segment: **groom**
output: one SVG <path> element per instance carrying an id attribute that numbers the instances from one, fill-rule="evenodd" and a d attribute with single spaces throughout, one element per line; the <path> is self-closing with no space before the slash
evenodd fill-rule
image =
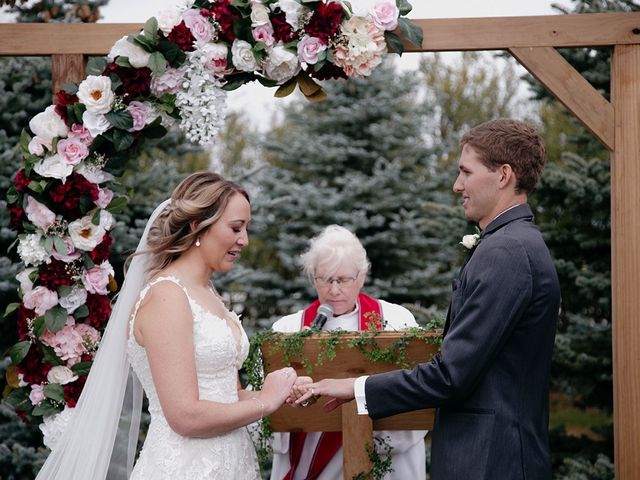
<path id="1" fill-rule="evenodd" d="M 431 479 L 436 480 L 509 480 L 513 479 L 544 480 L 551 478 L 551 463 L 548 439 L 548 400 L 551 360 L 560 302 L 559 284 L 551 257 L 527 203 L 528 196 L 541 176 L 545 160 L 545 150 L 541 137 L 529 126 L 517 120 L 503 119 L 483 123 L 462 136 L 459 173 L 452 190 L 461 195 L 466 218 L 479 224 L 483 234 L 455 280 L 440 352 L 430 362 L 419 365 L 412 370 L 400 370 L 354 379 L 326 379 L 309 385 L 308 393 L 299 399 L 299 404 L 312 394 L 334 397 L 325 407 L 329 410 L 355 397 L 359 412 L 376 419 L 423 408 L 437 407 L 432 443 Z"/>

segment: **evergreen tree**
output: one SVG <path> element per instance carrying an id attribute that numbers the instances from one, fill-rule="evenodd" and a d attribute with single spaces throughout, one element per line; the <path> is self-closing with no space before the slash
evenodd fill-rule
<path id="1" fill-rule="evenodd" d="M 99 7 L 106 5 L 109 0 L 42 0 L 38 1 L 24 0 L 0 0 L 0 6 L 7 6 L 9 12 L 15 13 L 18 22 L 33 23 L 43 22 L 88 23 L 95 23 L 100 17 L 100 12 Z"/>

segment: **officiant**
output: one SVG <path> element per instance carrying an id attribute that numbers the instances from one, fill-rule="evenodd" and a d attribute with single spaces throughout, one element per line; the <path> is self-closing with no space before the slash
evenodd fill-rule
<path id="1" fill-rule="evenodd" d="M 304 309 L 275 321 L 272 328 L 277 332 L 292 333 L 307 328 L 327 330 L 340 329 L 347 331 L 360 331 L 372 328 L 397 331 L 417 325 L 413 314 L 402 306 L 371 297 L 361 292 L 365 282 L 370 266 L 365 249 L 358 238 L 346 228 L 336 225 L 330 225 L 310 241 L 309 249 L 301 256 L 302 266 L 317 294 L 317 299 Z M 343 480 L 342 432 L 295 432 L 291 433 L 275 433 L 273 440 L 274 455 L 271 480 Z M 384 478 L 390 480 L 425 479 L 425 452 L 424 437 L 427 431 L 409 431 L 397 432 L 379 431 L 373 436 L 385 438 L 392 448 L 392 471 Z"/>

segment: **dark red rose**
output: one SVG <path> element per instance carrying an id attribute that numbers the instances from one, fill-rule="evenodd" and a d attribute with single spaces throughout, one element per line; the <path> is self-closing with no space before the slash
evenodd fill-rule
<path id="1" fill-rule="evenodd" d="M 218 34 L 218 38 L 230 44 L 234 42 L 235 36 L 234 30 L 233 28 L 234 20 L 241 18 L 240 14 L 236 9 L 232 7 L 230 0 L 219 0 L 212 5 L 206 10 L 201 11 L 203 16 L 211 16 L 215 18 L 216 23 L 220 26 L 220 30 Z"/>
<path id="2" fill-rule="evenodd" d="M 272 24 L 274 32 L 274 39 L 277 41 L 281 41 L 287 43 L 299 38 L 299 33 L 293 31 L 292 27 L 286 21 L 285 13 L 281 13 L 272 17 Z"/>
<path id="3" fill-rule="evenodd" d="M 16 203 L 7 206 L 10 214 L 10 222 L 12 226 L 18 233 L 22 233 L 24 230 L 22 222 L 28 219 L 27 218 L 25 212 L 21 206 Z"/>
<path id="4" fill-rule="evenodd" d="M 14 179 L 14 183 L 17 190 L 21 193 L 25 191 L 31 182 L 31 181 L 26 175 L 24 169 L 20 169 L 17 173 Z"/>
<path id="5" fill-rule="evenodd" d="M 319 38 L 326 41 L 338 33 L 340 24 L 345 16 L 344 10 L 340 4 L 336 2 L 330 3 L 320 3 L 314 12 L 309 22 L 305 28 L 305 33 L 310 36 Z"/>
<path id="6" fill-rule="evenodd" d="M 67 264 L 61 261 L 52 258 L 51 261 L 46 267 L 41 269 L 39 273 L 39 283 L 51 290 L 56 290 L 58 287 L 63 285 L 70 286 L 74 284 L 72 277 L 66 270 Z"/>
<path id="7" fill-rule="evenodd" d="M 25 307 L 23 303 L 21 303 L 17 310 L 18 314 L 17 327 L 19 339 L 21 341 L 28 340 L 28 320 L 36 317 L 37 316 L 34 311 Z"/>
<path id="8" fill-rule="evenodd" d="M 86 305 L 89 310 L 88 322 L 96 328 L 101 329 L 108 321 L 111 311 L 111 303 L 109 298 L 105 295 L 93 294 L 88 294 L 87 298 Z"/>
<path id="9" fill-rule="evenodd" d="M 86 197 L 94 203 L 98 200 L 99 192 L 97 185 L 90 182 L 83 176 L 73 171 L 71 176 L 67 178 L 66 183 L 59 182 L 48 192 L 53 202 L 51 208 L 55 213 L 62 214 L 67 220 L 71 221 L 81 217 L 83 214 L 80 208 L 80 201 L 81 197 Z"/>
<path id="10" fill-rule="evenodd" d="M 136 98 L 148 96 L 150 94 L 151 74 L 151 70 L 147 67 L 137 68 L 120 66 L 115 63 L 109 63 L 103 73 L 103 75 L 108 76 L 113 73 L 119 77 L 122 83 L 115 91 L 116 94 L 124 97 L 124 102 L 128 103 Z"/>
<path id="11" fill-rule="evenodd" d="M 28 383 L 32 384 L 37 383 L 37 384 L 45 382 L 47 379 L 47 375 L 52 366 L 51 364 L 44 362 L 40 349 L 32 344 L 26 356 L 21 363 L 17 365 L 17 372 L 23 375 L 23 380 Z"/>
<path id="12" fill-rule="evenodd" d="M 75 94 L 71 94 L 63 90 L 56 92 L 54 100 L 56 113 L 68 124 L 67 117 L 67 106 L 77 103 L 79 100 Z"/>
<path id="13" fill-rule="evenodd" d="M 182 51 L 186 52 L 193 51 L 195 48 L 194 44 L 195 38 L 188 27 L 186 25 L 184 21 L 174 27 L 167 37 L 169 41 L 176 44 Z"/>
<path id="14" fill-rule="evenodd" d="M 27 424 L 31 424 L 32 423 L 31 421 L 25 412 L 18 410 L 16 410 L 15 413 L 23 422 Z"/>
<path id="15" fill-rule="evenodd" d="M 112 239 L 108 233 L 105 233 L 102 240 L 90 254 L 91 258 L 94 263 L 100 263 L 105 260 L 109 259 L 110 248 L 112 244 Z"/>
<path id="16" fill-rule="evenodd" d="M 348 78 L 346 74 L 342 68 L 330 62 L 326 62 L 317 72 L 312 68 L 308 69 L 309 75 L 319 80 L 337 79 L 342 78 L 346 79 Z"/>
<path id="17" fill-rule="evenodd" d="M 74 408 L 79 398 L 83 388 L 86 382 L 87 377 L 88 376 L 84 375 L 79 377 L 76 381 L 70 383 L 63 386 L 64 392 L 64 397 L 67 404 L 70 408 Z"/>

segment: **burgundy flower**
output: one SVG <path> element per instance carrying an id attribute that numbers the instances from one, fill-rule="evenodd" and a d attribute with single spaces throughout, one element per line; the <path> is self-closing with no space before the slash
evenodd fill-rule
<path id="1" fill-rule="evenodd" d="M 10 221 L 11 225 L 18 233 L 22 233 L 24 230 L 23 225 L 23 221 L 27 220 L 25 212 L 20 204 L 16 203 L 8 205 L 8 209 L 10 214 Z"/>
<path id="2" fill-rule="evenodd" d="M 20 169 L 17 173 L 14 179 L 14 183 L 17 190 L 21 193 L 25 191 L 31 182 L 31 181 L 26 175 L 24 169 Z"/>
<path id="3" fill-rule="evenodd" d="M 74 284 L 71 276 L 66 269 L 67 264 L 61 261 L 55 259 L 51 259 L 51 262 L 44 268 L 39 271 L 39 283 L 51 290 L 56 290 L 58 287 L 63 285 L 70 286 Z"/>
<path id="4" fill-rule="evenodd" d="M 76 381 L 70 383 L 63 386 L 64 392 L 64 397 L 67 404 L 70 408 L 74 408 L 86 382 L 87 377 L 88 376 L 84 375 L 79 377 Z"/>
<path id="5" fill-rule="evenodd" d="M 21 341 L 28 340 L 28 320 L 36 317 L 37 316 L 34 311 L 25 307 L 23 303 L 21 303 L 17 310 L 18 314 L 17 327 L 19 339 Z"/>
<path id="6" fill-rule="evenodd" d="M 87 298 L 86 305 L 89 310 L 88 322 L 99 330 L 102 326 L 106 324 L 109 318 L 111 311 L 111 304 L 110 300 L 107 296 L 96 294 L 89 294 Z"/>
<path id="7" fill-rule="evenodd" d="M 240 15 L 238 11 L 232 7 L 230 0 L 219 0 L 210 6 L 208 10 L 202 10 L 201 12 L 203 16 L 213 16 L 216 22 L 220 27 L 218 38 L 230 44 L 232 44 L 235 38 L 235 34 L 233 28 L 234 20 L 239 19 Z"/>
<path id="8" fill-rule="evenodd" d="M 326 62 L 317 72 L 313 68 L 308 69 L 309 74 L 313 77 L 319 80 L 337 79 L 342 78 L 346 79 L 348 78 L 346 74 L 342 68 L 330 62 Z"/>
<path id="9" fill-rule="evenodd" d="M 151 76 L 151 71 L 148 67 L 136 68 L 123 67 L 111 62 L 104 71 L 103 75 L 108 76 L 113 73 L 119 77 L 123 84 L 116 89 L 115 93 L 124 97 L 124 101 L 127 103 L 139 97 L 149 96 L 150 92 Z"/>
<path id="10" fill-rule="evenodd" d="M 168 40 L 176 44 L 181 50 L 186 52 L 195 50 L 194 43 L 195 39 L 189 28 L 186 25 L 184 21 L 174 27 L 168 36 Z"/>
<path id="11" fill-rule="evenodd" d="M 28 383 L 32 384 L 37 383 L 44 383 L 47 379 L 47 375 L 52 366 L 52 365 L 43 361 L 43 358 L 39 348 L 32 344 L 26 356 L 21 363 L 17 365 L 17 372 L 23 375 L 23 380 Z"/>
<path id="12" fill-rule="evenodd" d="M 93 202 L 98 201 L 99 191 L 97 185 L 90 182 L 83 176 L 74 171 L 64 184 L 60 182 L 49 191 L 49 195 L 53 201 L 52 209 L 55 213 L 62 214 L 67 220 L 72 221 L 82 216 L 83 214 L 80 208 L 81 202 L 81 197 L 86 197 Z"/>
<path id="13" fill-rule="evenodd" d="M 102 240 L 90 254 L 91 258 L 94 263 L 100 263 L 104 261 L 109 259 L 110 248 L 112 244 L 112 239 L 108 233 L 105 233 Z"/>
<path id="14" fill-rule="evenodd" d="M 309 22 L 305 28 L 305 33 L 310 36 L 319 38 L 326 41 L 338 33 L 340 24 L 344 18 L 345 14 L 341 5 L 335 1 L 331 3 L 320 3 L 314 12 Z"/>
<path id="15" fill-rule="evenodd" d="M 55 110 L 58 115 L 68 124 L 67 117 L 67 106 L 77 103 L 79 100 L 75 94 L 71 94 L 63 90 L 61 90 L 56 93 L 54 101 L 55 105 Z"/>
<path id="16" fill-rule="evenodd" d="M 277 41 L 281 41 L 285 43 L 291 42 L 299 37 L 298 33 L 293 31 L 292 27 L 286 21 L 285 13 L 281 13 L 272 17 L 272 24 L 274 32 L 274 39 Z"/>

